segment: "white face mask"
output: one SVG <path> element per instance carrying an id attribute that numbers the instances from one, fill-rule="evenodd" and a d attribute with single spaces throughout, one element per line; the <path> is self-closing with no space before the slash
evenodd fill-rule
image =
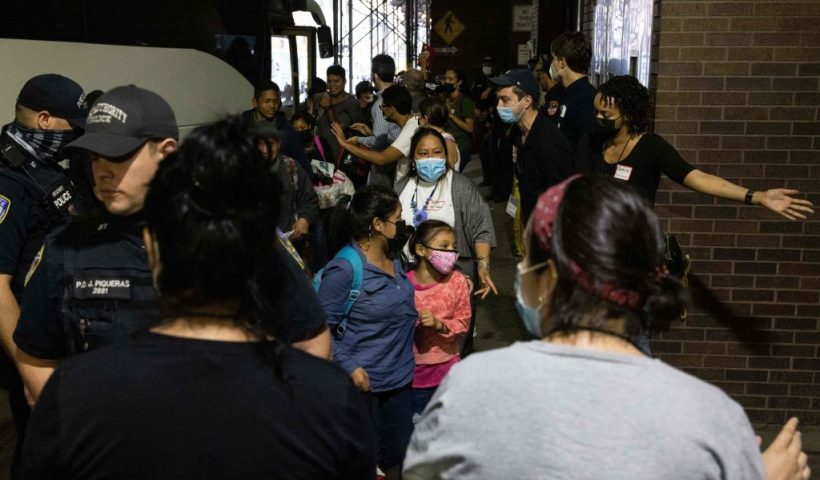
<path id="1" fill-rule="evenodd" d="M 483 66 L 482 69 L 482 73 L 486 76 L 490 76 L 492 73 L 492 67 L 488 66 Z"/>
<path id="2" fill-rule="evenodd" d="M 549 74 L 552 79 L 552 80 L 557 81 L 559 80 L 559 75 L 558 71 L 555 67 L 554 63 L 551 63 L 549 71 Z"/>

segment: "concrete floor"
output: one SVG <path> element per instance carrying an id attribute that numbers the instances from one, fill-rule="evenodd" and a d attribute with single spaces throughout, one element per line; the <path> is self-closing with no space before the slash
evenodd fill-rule
<path id="1" fill-rule="evenodd" d="M 511 241 L 512 221 L 505 211 L 506 203 L 489 203 L 495 225 L 497 238 L 497 246 L 492 255 L 492 277 L 499 290 L 498 296 L 491 295 L 477 303 L 476 336 L 474 343 L 475 351 L 483 351 L 506 346 L 516 341 L 526 339 L 526 334 L 519 320 L 514 304 L 513 284 L 517 259 L 512 256 Z M 14 436 L 7 399 L 7 392 L 0 389 L 0 480 L 7 480 L 9 476 L 9 464 L 14 442 Z M 802 426 L 804 448 L 810 455 L 810 464 L 814 472 L 820 472 L 820 426 Z M 779 430 L 779 426 L 756 425 L 755 429 L 764 439 L 766 446 Z M 475 158 L 465 169 L 465 174 L 477 183 L 481 180 L 480 162 Z"/>

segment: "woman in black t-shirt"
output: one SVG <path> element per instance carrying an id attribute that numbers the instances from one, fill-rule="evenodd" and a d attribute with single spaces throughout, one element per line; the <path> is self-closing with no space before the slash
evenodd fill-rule
<path id="1" fill-rule="evenodd" d="M 98 479 L 170 479 L 373 478 L 375 474 L 375 440 L 366 407 L 347 374 L 337 365 L 292 348 L 276 338 L 288 339 L 296 329 L 316 327 L 295 325 L 283 307 L 302 273 L 293 275 L 276 249 L 276 214 L 280 187 L 271 172 L 271 161 L 262 157 L 240 127 L 240 119 L 232 118 L 192 131 L 178 150 L 161 162 L 145 200 L 145 248 L 162 303 L 163 321 L 141 336 L 64 361 L 47 382 L 31 418 L 24 450 L 25 470 L 29 478 Z"/>
<path id="2" fill-rule="evenodd" d="M 592 142 L 594 152 L 600 152 L 592 163 L 592 169 L 629 183 L 653 206 L 661 172 L 683 186 L 705 194 L 755 205 L 760 204 L 772 211 L 792 220 L 806 218 L 806 214 L 813 213 L 811 202 L 791 197 L 799 191 L 788 189 L 772 189 L 765 191 L 752 191 L 715 175 L 708 174 L 694 167 L 682 158 L 673 146 L 657 135 L 647 133 L 650 103 L 648 90 L 632 76 L 616 76 L 599 87 L 595 99 L 597 134 Z"/>

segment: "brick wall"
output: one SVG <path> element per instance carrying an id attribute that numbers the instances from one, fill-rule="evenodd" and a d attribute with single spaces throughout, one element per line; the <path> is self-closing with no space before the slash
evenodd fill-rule
<path id="1" fill-rule="evenodd" d="M 685 158 L 703 170 L 756 190 L 780 187 L 800 189 L 802 196 L 820 206 L 820 1 L 808 0 L 787 2 L 743 0 L 728 1 L 656 0 L 653 75 L 650 84 L 655 102 L 655 131 L 674 144 Z M 791 222 L 760 207 L 749 207 L 692 192 L 665 180 L 657 197 L 657 209 L 668 231 L 676 234 L 686 252 L 693 257 L 692 271 L 732 310 L 744 338 L 754 329 L 762 332 L 746 344 L 722 321 L 694 311 L 672 331 L 659 336 L 652 346 L 663 359 L 723 388 L 744 406 L 753 423 L 781 423 L 790 415 L 799 415 L 803 424 L 820 424 L 820 324 L 820 211 L 809 222 Z"/>

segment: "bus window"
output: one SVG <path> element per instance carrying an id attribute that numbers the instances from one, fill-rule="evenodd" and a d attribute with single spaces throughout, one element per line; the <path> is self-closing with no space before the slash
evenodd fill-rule
<path id="1" fill-rule="evenodd" d="M 288 36 L 282 35 L 273 35 L 271 38 L 271 79 L 280 87 L 281 93 L 281 101 L 283 106 L 294 107 L 294 92 L 293 79 L 291 61 L 291 53 L 290 42 Z"/>
<path id="2" fill-rule="evenodd" d="M 299 80 L 298 96 L 295 102 L 300 103 L 306 100 L 308 86 L 308 82 L 310 78 L 308 71 L 310 57 L 308 37 L 305 35 L 295 35 L 298 63 L 298 82 Z"/>

